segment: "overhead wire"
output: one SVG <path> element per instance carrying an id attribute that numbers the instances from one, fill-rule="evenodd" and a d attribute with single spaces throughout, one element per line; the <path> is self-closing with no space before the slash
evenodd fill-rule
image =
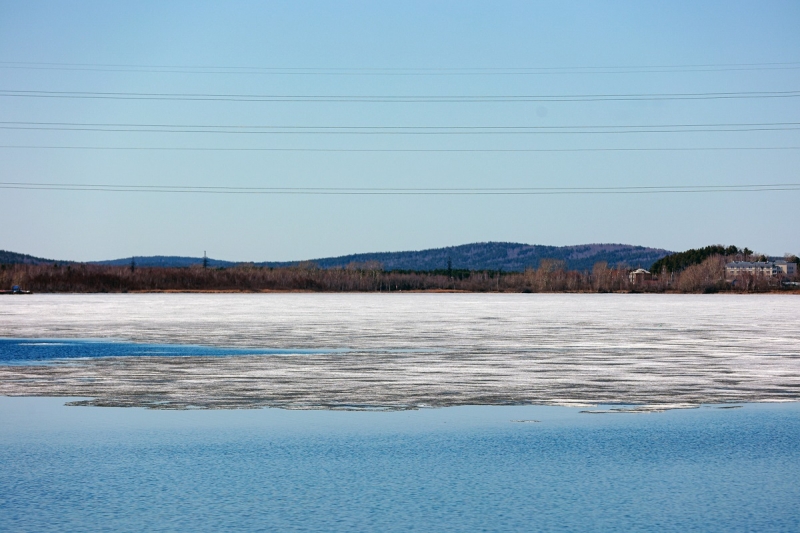
<path id="1" fill-rule="evenodd" d="M 109 64 L 33 62 L 20 62 L 6 61 L 0 63 L 0 69 L 114 72 L 193 74 L 239 74 L 355 76 L 468 76 L 582 74 L 629 74 L 652 73 L 749 71 L 774 70 L 794 70 L 800 68 L 800 62 L 733 63 L 666 65 L 542 67 L 399 67 L 395 68 L 375 67 L 279 67 L 231 66 Z"/>
<path id="2" fill-rule="evenodd" d="M 0 121 L 0 125 L 19 126 L 109 127 L 152 128 L 203 128 L 226 129 L 275 129 L 324 130 L 552 130 L 575 129 L 618 129 L 641 128 L 687 128 L 710 127 L 747 127 L 770 126 L 799 126 L 800 122 L 698 123 L 657 124 L 649 125 L 621 125 L 617 124 L 607 125 L 598 124 L 582 125 L 568 125 L 552 126 L 548 125 L 522 126 L 374 126 L 330 126 L 320 125 L 308 126 L 275 124 L 269 125 L 219 125 L 185 124 L 117 123 L 56 122 L 16 121 Z"/>
<path id="3" fill-rule="evenodd" d="M 210 194 L 291 195 L 359 195 L 430 196 L 544 195 L 651 194 L 749 192 L 800 191 L 800 183 L 747 184 L 743 185 L 639 186 L 595 187 L 553 187 L 427 188 L 347 187 L 249 187 L 158 185 L 134 185 L 62 183 L 0 182 L 0 189 L 36 190 L 41 191 L 123 192 L 132 193 Z"/>
<path id="4" fill-rule="evenodd" d="M 373 152 L 386 153 L 423 153 L 430 152 L 437 153 L 460 152 L 493 153 L 509 153 L 590 152 L 657 152 L 732 151 L 783 151 L 800 150 L 800 146 L 764 147 L 679 147 L 643 148 L 559 148 L 549 149 L 545 148 L 519 149 L 468 148 L 462 149 L 457 148 L 449 149 L 418 149 L 346 148 L 286 148 L 264 147 L 121 147 L 99 146 L 25 145 L 0 145 L 0 149 L 37 149 L 118 151 L 161 151 L 234 152 L 297 152 L 368 153 Z"/>
<path id="5" fill-rule="evenodd" d="M 378 103 L 503 103 L 526 102 L 586 102 L 609 101 L 655 101 L 678 100 L 762 99 L 791 98 L 800 96 L 800 90 L 681 93 L 586 94 L 558 95 L 313 95 L 206 93 L 165 93 L 119 92 L 58 91 L 0 89 L 0 97 L 130 100 L 201 101 L 260 102 L 299 102 Z"/>
<path id="6" fill-rule="evenodd" d="M 427 135 L 667 133 L 772 131 L 800 129 L 798 122 L 707 124 L 548 126 L 271 126 L 89 123 L 0 121 L 0 130 L 27 130 L 180 133 Z M 538 95 L 320 95 L 58 91 L 0 89 L 0 97 L 123 100 L 264 102 L 409 103 L 477 103 L 566 102 L 761 99 L 782 99 L 800 97 L 799 90 L 779 91 Z M 711 193 L 798 191 L 800 183 L 729 185 L 585 187 L 395 188 L 311 187 L 243 187 L 138 185 L 0 182 L 0 188 L 42 191 L 169 193 L 176 194 L 315 195 L 565 195 Z M 348 75 L 373 76 L 586 74 L 627 74 L 661 72 L 708 72 L 800 69 L 800 62 L 687 65 L 659 65 L 623 67 L 445 68 L 330 68 L 224 67 L 0 62 L 0 69 L 101 71 L 149 73 Z M 205 147 L 135 147 L 0 145 L 7 149 L 230 151 L 310 152 L 577 152 L 702 151 L 739 150 L 798 150 L 799 146 L 741 147 L 610 148 L 450 149 L 372 149 Z"/>
<path id="7" fill-rule="evenodd" d="M 166 133 L 264 134 L 363 135 L 495 135 L 546 134 L 601 134 L 656 133 L 727 132 L 766 131 L 784 131 L 800 129 L 800 122 L 741 123 L 627 125 L 561 126 L 277 126 L 210 125 L 100 123 L 36 122 L 0 121 L 0 130 L 75 131 Z"/>

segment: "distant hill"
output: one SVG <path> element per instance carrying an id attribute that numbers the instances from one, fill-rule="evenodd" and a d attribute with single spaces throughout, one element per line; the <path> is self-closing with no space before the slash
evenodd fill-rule
<path id="1" fill-rule="evenodd" d="M 203 257 L 169 256 L 136 256 L 111 260 L 95 261 L 89 262 L 92 264 L 114 266 L 127 266 L 131 264 L 132 258 L 138 267 L 170 267 L 177 268 L 194 266 L 203 264 Z M 220 267 L 226 268 L 234 266 L 239 263 L 208 258 L 208 266 L 215 268 Z"/>
<path id="2" fill-rule="evenodd" d="M 47 259 L 19 253 L 2 250 L 0 250 L 0 264 L 30 264 L 34 265 L 43 264 L 49 264 L 57 262 L 51 259 Z M 60 264 L 63 261 L 58 261 Z"/>
<path id="3" fill-rule="evenodd" d="M 626 265 L 632 268 L 649 267 L 656 261 L 672 253 L 667 250 L 621 244 L 592 244 L 560 247 L 498 242 L 488 242 L 416 251 L 410 251 L 356 254 L 309 260 L 322 268 L 344 267 L 352 263 L 380 262 L 385 270 L 428 271 L 446 269 L 450 259 L 453 269 L 520 271 L 530 267 L 537 268 L 543 259 L 562 260 L 569 270 L 590 270 L 596 262 L 606 261 L 610 266 Z M 135 256 L 134 261 L 138 267 L 188 267 L 202 264 L 203 257 L 167 256 Z M 0 263 L 25 263 L 32 264 L 51 263 L 55 261 L 9 252 L 0 252 Z M 111 260 L 94 261 L 89 264 L 119 266 L 130 265 L 132 257 Z M 296 266 L 308 261 L 249 263 L 255 266 L 272 267 Z M 242 263 L 208 258 L 208 266 L 215 268 L 228 268 Z"/>
<path id="4" fill-rule="evenodd" d="M 330 258 L 313 259 L 312 262 L 323 268 L 342 267 L 351 263 L 380 262 L 386 270 L 433 270 L 446 268 L 450 258 L 453 269 L 521 271 L 529 267 L 537 268 L 543 259 L 563 260 L 569 270 L 590 270 L 596 262 L 606 261 L 610 266 L 624 264 L 633 268 L 648 267 L 657 260 L 671 253 L 666 250 L 620 244 L 594 244 L 558 247 L 512 243 L 488 242 L 416 251 L 356 254 Z M 297 265 L 301 262 L 267 262 L 259 265 L 277 267 Z"/>

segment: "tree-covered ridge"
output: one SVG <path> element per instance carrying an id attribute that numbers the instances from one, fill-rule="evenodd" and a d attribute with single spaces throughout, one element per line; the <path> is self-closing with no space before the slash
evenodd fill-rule
<path id="1" fill-rule="evenodd" d="M 0 264 L 30 264 L 34 265 L 51 263 L 55 262 L 52 260 L 33 256 L 4 250 L 0 250 Z"/>
<path id="2" fill-rule="evenodd" d="M 731 256 L 741 254 L 747 255 L 752 252 L 746 248 L 740 251 L 736 246 L 711 245 L 703 248 L 686 250 L 687 251 L 671 254 L 656 261 L 650 266 L 650 271 L 657 274 L 665 270 L 670 273 L 675 272 L 679 272 L 692 265 L 700 264 L 706 259 L 714 255 Z"/>
<path id="3" fill-rule="evenodd" d="M 522 271 L 540 266 L 542 261 L 555 260 L 563 261 L 567 270 L 588 271 L 598 262 L 605 262 L 612 266 L 623 265 L 634 268 L 644 267 L 671 252 L 661 249 L 621 244 L 591 244 L 560 247 L 503 242 L 485 242 L 416 251 L 353 254 L 345 256 L 315 259 L 310 260 L 321 268 L 333 268 L 344 267 L 352 263 L 379 262 L 386 271 L 435 271 L 446 268 L 449 261 L 453 269 L 482 270 Z M 300 262 L 267 262 L 259 265 L 274 267 L 297 266 Z"/>
<path id="4" fill-rule="evenodd" d="M 112 260 L 92 261 L 88 263 L 99 265 L 114 266 L 125 266 L 130 265 L 132 261 L 139 267 L 183 268 L 201 265 L 205 262 L 203 257 L 171 256 L 134 256 L 130 257 L 122 258 Z M 207 266 L 217 268 L 227 268 L 236 266 L 239 262 L 214 259 L 205 257 Z"/>
<path id="5" fill-rule="evenodd" d="M 479 271 L 483 270 L 522 271 L 540 266 L 542 261 L 553 260 L 563 261 L 567 270 L 590 271 L 597 262 L 604 262 L 611 266 L 624 265 L 633 268 L 646 267 L 656 260 L 669 254 L 668 250 L 622 244 L 591 244 L 567 246 L 562 247 L 503 242 L 483 242 L 440 248 L 412 251 L 365 253 L 305 260 L 281 262 L 274 261 L 254 262 L 251 266 L 278 268 L 295 267 L 310 262 L 320 268 L 343 268 L 353 264 L 379 263 L 386 271 L 415 271 L 432 272 L 447 269 L 449 264 L 452 269 Z M 202 264 L 202 257 L 179 257 L 165 256 L 143 257 L 136 256 L 134 260 L 139 267 L 185 267 Z M 124 266 L 131 264 L 131 257 L 113 260 L 92 262 L 99 265 Z M 208 258 L 208 266 L 226 268 L 234 266 L 238 263 Z"/>

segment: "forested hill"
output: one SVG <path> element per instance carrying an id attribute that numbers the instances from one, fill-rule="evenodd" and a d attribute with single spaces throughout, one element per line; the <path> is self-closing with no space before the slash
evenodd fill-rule
<path id="1" fill-rule="evenodd" d="M 323 268 L 339 267 L 354 263 L 380 262 L 385 270 L 414 270 L 421 271 L 445 269 L 450 259 L 453 269 L 520 271 L 530 267 L 537 268 L 543 259 L 552 259 L 564 261 L 568 270 L 590 270 L 596 262 L 606 261 L 610 266 L 625 264 L 630 267 L 648 268 L 653 262 L 671 253 L 666 250 L 620 244 L 594 244 L 558 247 L 513 243 L 490 242 L 416 251 L 355 254 L 330 258 L 313 259 L 312 262 Z M 262 265 L 277 267 L 295 265 L 299 262 L 269 262 Z"/>
<path id="2" fill-rule="evenodd" d="M 56 261 L 49 259 L 47 259 L 19 253 L 2 250 L 0 250 L 0 264 L 28 264 L 37 265 L 42 264 L 53 263 Z"/>
<path id="3" fill-rule="evenodd" d="M 740 254 L 747 256 L 752 252 L 746 248 L 744 250 L 740 250 L 735 246 L 712 245 L 704 248 L 696 249 L 692 249 L 682 252 L 672 254 L 662 258 L 652 264 L 651 269 L 654 273 L 661 273 L 663 269 L 669 272 L 678 272 L 692 265 L 699 264 L 709 257 L 717 255 L 726 256 L 733 256 Z"/>
<path id="4" fill-rule="evenodd" d="M 146 256 L 144 257 L 130 257 L 112 260 L 86 262 L 90 264 L 112 266 L 130 266 L 132 259 L 138 267 L 164 267 L 177 268 L 203 264 L 203 257 L 161 256 Z M 0 250 L 0 264 L 10 265 L 15 264 L 29 264 L 33 265 L 50 264 L 75 264 L 81 262 L 48 259 L 20 253 Z M 208 258 L 208 267 L 229 267 L 237 265 L 237 262 L 217 260 Z"/>
<path id="5" fill-rule="evenodd" d="M 446 269 L 450 260 L 453 269 L 522 271 L 529 267 L 538 268 L 543 259 L 563 260 L 568 270 L 590 270 L 595 263 L 605 261 L 609 266 L 626 265 L 632 268 L 648 268 L 656 261 L 670 254 L 667 250 L 620 244 L 592 244 L 560 247 L 496 242 L 488 242 L 416 251 L 354 254 L 336 257 L 313 259 L 309 261 L 322 268 L 345 267 L 353 263 L 379 262 L 385 270 L 429 271 Z M 203 257 L 163 256 L 135 257 L 90 262 L 97 265 L 128 266 L 133 259 L 137 267 L 185 267 L 202 265 Z M 11 264 L 15 263 L 36 264 L 51 263 L 55 261 L 16 253 L 0 251 L 0 263 Z M 300 265 L 306 261 L 270 262 L 253 263 L 254 266 L 283 267 Z M 207 266 L 214 268 L 235 266 L 241 263 L 208 258 Z"/>
<path id="6" fill-rule="evenodd" d="M 93 264 L 112 266 L 129 266 L 133 260 L 137 267 L 152 267 L 179 268 L 202 265 L 204 260 L 204 257 L 171 256 L 136 256 L 111 260 L 97 261 L 90 262 Z M 207 258 L 207 266 L 214 268 L 220 267 L 225 268 L 235 266 L 240 263 L 229 261 Z"/>

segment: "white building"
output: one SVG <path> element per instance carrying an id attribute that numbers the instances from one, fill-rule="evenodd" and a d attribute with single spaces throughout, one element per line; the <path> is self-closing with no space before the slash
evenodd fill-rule
<path id="1" fill-rule="evenodd" d="M 759 262 L 736 261 L 727 263 L 725 267 L 726 273 L 726 279 L 731 280 L 743 274 L 765 277 L 772 277 L 793 276 L 797 274 L 797 264 L 793 262 L 788 262 L 784 260 Z"/>
<path id="2" fill-rule="evenodd" d="M 653 278 L 652 274 L 648 271 L 644 269 L 640 268 L 630 272 L 629 275 L 629 280 L 632 285 L 641 285 L 648 281 L 652 280 Z"/>
<path id="3" fill-rule="evenodd" d="M 775 262 L 776 267 L 782 271 L 784 275 L 791 276 L 795 276 L 798 271 L 798 267 L 797 263 L 783 260 L 779 260 Z"/>

